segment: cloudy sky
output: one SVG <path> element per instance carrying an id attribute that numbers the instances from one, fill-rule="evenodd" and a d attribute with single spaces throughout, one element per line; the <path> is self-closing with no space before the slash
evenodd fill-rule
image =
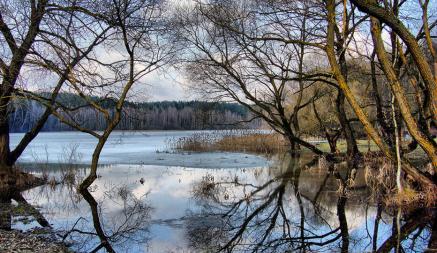
<path id="1" fill-rule="evenodd" d="M 179 70 L 164 68 L 160 70 L 152 73 L 144 79 L 146 85 L 143 91 L 144 99 L 151 101 L 178 100 L 192 100 L 196 98 L 193 94 L 189 92 L 186 84 L 187 82 L 183 74 Z"/>

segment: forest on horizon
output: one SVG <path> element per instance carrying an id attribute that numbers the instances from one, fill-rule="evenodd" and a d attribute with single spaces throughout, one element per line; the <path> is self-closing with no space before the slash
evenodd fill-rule
<path id="1" fill-rule="evenodd" d="M 246 128 L 252 129 L 261 127 L 261 120 L 255 120 L 251 121 L 252 115 L 245 107 L 236 103 L 197 101 L 169 101 L 147 102 L 127 102 L 123 110 L 123 115 L 120 123 L 117 127 L 118 130 L 206 130 Z M 36 101 L 22 99 L 14 101 L 9 118 L 11 132 L 27 132 L 32 128 L 44 112 L 45 107 Z M 97 130 L 104 130 L 106 126 L 105 121 L 102 115 L 96 114 L 92 108 L 86 106 L 78 95 L 70 93 L 64 93 L 58 95 L 58 101 L 66 105 L 77 108 L 78 109 L 64 114 L 90 129 Z M 51 114 L 41 131 L 68 131 L 75 129 L 63 123 L 56 117 Z M 103 107 L 111 108 L 113 101 L 109 100 L 102 102 Z M 98 96 L 91 98 L 96 101 L 101 100 Z M 48 96 L 48 94 L 42 94 L 42 96 Z"/>

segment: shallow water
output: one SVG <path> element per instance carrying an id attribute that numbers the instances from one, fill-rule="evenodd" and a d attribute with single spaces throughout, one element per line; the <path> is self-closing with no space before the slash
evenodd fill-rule
<path id="1" fill-rule="evenodd" d="M 53 164 L 23 164 L 23 169 L 36 174 L 48 174 L 49 178 L 69 178 L 72 184 L 48 185 L 34 188 L 20 193 L 33 209 L 29 211 L 2 213 L 2 226 L 26 230 L 42 227 L 48 222 L 59 236 L 75 251 L 88 252 L 98 249 L 102 252 L 113 250 L 117 252 L 213 252 L 221 250 L 227 252 L 369 252 L 378 249 L 384 252 L 395 251 L 397 239 L 396 219 L 398 210 L 384 210 L 371 199 L 370 193 L 364 186 L 363 171 L 358 171 L 353 190 L 341 191 L 339 176 L 345 176 L 345 171 L 340 167 L 337 175 L 317 166 L 309 155 L 293 156 L 285 155 L 274 158 L 268 165 L 215 169 L 211 168 L 133 164 L 105 164 L 98 168 L 99 177 L 88 193 L 78 194 L 73 185 L 86 175 L 88 169 L 86 165 Z M 406 252 L 424 252 L 435 240 L 437 231 L 432 222 L 435 217 L 435 209 L 420 209 L 400 213 L 400 247 Z M 11 204 L 14 210 L 21 210 L 14 199 Z M 239 154 L 241 160 L 245 154 Z"/>

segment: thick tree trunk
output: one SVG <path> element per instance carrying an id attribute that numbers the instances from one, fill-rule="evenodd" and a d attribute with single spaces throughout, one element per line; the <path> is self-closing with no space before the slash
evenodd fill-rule
<path id="1" fill-rule="evenodd" d="M 335 0 L 327 0 L 328 20 L 327 43 L 325 50 L 333 73 L 337 81 L 339 86 L 343 91 L 348 101 L 364 128 L 366 132 L 380 149 L 386 157 L 395 162 L 395 156 L 390 148 L 383 140 L 370 121 L 364 110 L 361 107 L 352 92 L 341 72 L 335 55 L 334 42 L 334 34 L 335 32 L 334 27 L 336 23 L 335 14 Z M 404 162 L 402 168 L 405 172 L 413 177 L 418 182 L 428 187 L 435 187 L 435 183 L 421 172 L 409 164 Z"/>
<path id="2" fill-rule="evenodd" d="M 433 165 L 435 171 L 437 172 L 437 147 L 434 141 L 422 132 L 412 114 L 411 109 L 407 100 L 404 89 L 399 81 L 386 53 L 381 35 L 381 28 L 378 19 L 371 17 L 371 27 L 372 35 L 376 52 L 385 74 L 389 82 L 391 89 L 401 113 L 404 121 L 410 133 L 427 154 Z"/>
<path id="3" fill-rule="evenodd" d="M 10 161 L 9 132 L 9 128 L 6 111 L 6 106 L 0 108 L 0 187 L 7 187 L 14 184 L 16 179 L 13 175 L 12 167 Z"/>
<path id="4" fill-rule="evenodd" d="M 5 230 L 11 230 L 12 226 L 12 222 L 11 211 L 10 209 L 12 204 L 12 200 L 10 192 L 10 189 L 6 188 L 7 189 L 2 189 L 0 192 L 0 229 Z"/>
<path id="5" fill-rule="evenodd" d="M 10 166 L 9 155 L 10 155 L 9 142 L 9 130 L 8 123 L 6 122 L 1 122 L 0 125 L 0 167 L 6 166 Z"/>
<path id="6" fill-rule="evenodd" d="M 436 83 L 437 81 L 437 57 L 434 61 L 434 76 Z"/>
<path id="7" fill-rule="evenodd" d="M 436 252 L 437 250 L 437 221 L 435 218 L 433 222 L 432 220 L 431 237 L 428 244 L 428 248 L 426 252 Z"/>
<path id="8" fill-rule="evenodd" d="M 0 108 L 0 171 L 6 167 L 10 166 L 10 159 L 9 134 L 9 128 L 7 110 L 7 102 L 5 103 L 1 103 Z"/>
<path id="9" fill-rule="evenodd" d="M 373 0 L 351 0 L 351 2 L 357 6 L 359 10 L 372 16 L 380 20 L 391 28 L 404 42 L 407 46 L 426 86 L 430 90 L 431 102 L 431 109 L 432 111 L 431 116 L 435 122 L 437 119 L 437 81 L 431 70 L 431 69 L 416 39 L 399 19 L 391 13 L 379 6 L 377 1 Z"/>

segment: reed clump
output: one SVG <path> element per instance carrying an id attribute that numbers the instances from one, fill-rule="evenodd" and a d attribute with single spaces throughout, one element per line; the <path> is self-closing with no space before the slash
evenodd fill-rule
<path id="1" fill-rule="evenodd" d="M 249 153 L 264 154 L 268 155 L 285 152 L 289 149 L 287 143 L 281 135 L 274 133 L 261 133 L 249 130 L 235 131 L 200 133 L 194 134 L 188 137 L 184 137 L 170 141 L 170 147 L 176 150 L 199 152 L 215 151 L 232 152 L 244 152 Z"/>
<path id="2" fill-rule="evenodd" d="M 203 176 L 201 180 L 194 185 L 193 190 L 193 196 L 197 199 L 212 199 L 218 194 L 219 190 L 218 186 L 219 186 L 214 180 L 214 176 L 208 173 L 207 175 Z"/>
<path id="3" fill-rule="evenodd" d="M 437 193 L 434 189 L 429 189 L 427 188 L 421 189 L 407 176 L 403 175 L 402 180 L 402 189 L 400 192 L 396 184 L 396 167 L 392 162 L 384 157 L 373 155 L 365 157 L 365 177 L 366 183 L 370 190 L 373 199 L 377 199 L 383 202 L 386 206 L 390 207 L 401 206 L 405 207 L 412 206 L 423 206 L 432 207 L 436 205 Z"/>

